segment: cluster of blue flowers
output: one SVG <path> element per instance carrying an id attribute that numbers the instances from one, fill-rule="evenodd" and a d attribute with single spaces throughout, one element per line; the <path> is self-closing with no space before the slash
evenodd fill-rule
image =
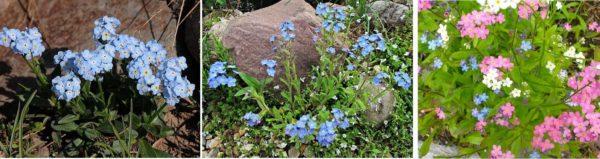
<path id="1" fill-rule="evenodd" d="M 318 134 L 316 137 L 316 138 L 318 142 L 321 146 L 329 147 L 333 142 L 335 138 L 337 135 L 335 131 L 335 127 L 336 128 L 334 123 L 330 121 L 328 121 L 326 122 L 320 126 Z"/>
<path id="2" fill-rule="evenodd" d="M 336 125 L 334 126 L 339 126 L 340 128 L 345 129 L 349 127 L 349 120 L 345 117 L 345 113 L 340 110 L 336 108 L 333 108 L 331 112 L 333 114 L 334 118 L 332 122 Z"/>
<path id="3" fill-rule="evenodd" d="M 320 124 L 319 131 L 317 132 L 316 139 L 318 143 L 322 146 L 328 147 L 334 140 L 337 135 L 336 132 L 336 128 L 340 128 L 345 129 L 349 127 L 350 125 L 349 121 L 344 112 L 334 107 L 331 112 L 333 115 L 333 119 L 324 123 Z M 288 124 L 285 129 L 287 135 L 293 137 L 298 136 L 302 140 L 307 136 L 313 133 L 317 126 L 317 123 L 312 119 L 310 115 L 304 115 L 294 124 Z"/>
<path id="4" fill-rule="evenodd" d="M 192 96 L 195 85 L 190 83 L 186 78 L 187 77 L 182 77 L 181 72 L 187 68 L 186 58 L 182 57 L 173 57 L 162 62 L 157 74 L 159 78 L 158 80 L 163 82 L 164 87 L 163 92 L 163 98 L 165 98 L 168 104 L 173 105 L 179 102 L 179 99 L 187 97 Z M 150 88 L 154 94 L 155 87 L 153 84 Z M 156 89 L 160 88 L 156 85 Z"/>
<path id="5" fill-rule="evenodd" d="M 63 100 L 69 101 L 76 97 L 80 94 L 81 82 L 79 78 L 73 73 L 69 73 L 69 74 L 55 78 L 52 81 L 52 90 L 58 97 L 58 99 Z"/>
<path id="6" fill-rule="evenodd" d="M 165 84 L 164 90 L 172 89 L 172 87 L 167 87 L 172 85 L 165 85 L 171 80 L 167 80 L 166 77 L 181 76 L 180 71 L 176 71 L 174 75 L 170 76 L 164 76 L 158 77 L 158 72 L 153 71 L 156 69 L 165 70 L 166 65 L 161 65 L 162 63 L 167 62 L 166 51 L 162 45 L 155 41 L 150 41 L 143 45 L 139 45 L 137 49 L 141 50 L 141 54 L 135 58 L 133 58 L 127 66 L 128 76 L 133 79 L 137 80 L 137 84 L 136 87 L 139 93 L 143 95 L 149 93 L 153 95 L 159 95 L 161 92 L 160 88 L 162 84 Z M 185 64 L 185 60 L 183 60 L 184 65 L 180 65 L 186 67 L 182 69 L 188 68 Z M 165 95 L 172 92 L 165 91 Z M 124 52 L 123 50 L 118 52 Z"/>
<path id="7" fill-rule="evenodd" d="M 227 63 L 225 62 L 217 61 L 210 66 L 209 73 L 208 82 L 209 88 L 216 88 L 222 85 L 225 86 L 232 87 L 236 86 L 236 79 L 230 76 L 227 76 L 227 70 L 226 72 Z"/>
<path id="8" fill-rule="evenodd" d="M 476 58 L 472 56 L 469 59 L 469 64 L 464 60 L 462 60 L 460 64 L 461 68 L 461 70 L 465 72 L 471 70 L 478 70 L 478 62 Z"/>
<path id="9" fill-rule="evenodd" d="M 300 139 L 302 140 L 307 136 L 311 134 L 317 126 L 317 125 L 314 119 L 308 114 L 300 117 L 298 121 L 294 124 L 288 124 L 285 129 L 285 134 L 291 136 L 289 137 L 293 137 L 297 136 Z"/>
<path id="10" fill-rule="evenodd" d="M 105 16 L 99 19 L 98 19 L 94 22 L 95 26 L 94 30 L 93 31 L 93 38 L 99 42 L 103 44 L 105 44 L 115 38 L 117 30 L 116 29 L 120 26 L 120 22 L 117 18 Z"/>
<path id="11" fill-rule="evenodd" d="M 333 108 L 331 112 L 332 113 L 334 117 L 331 121 L 327 121 L 323 124 L 320 125 L 319 131 L 316 137 L 317 140 L 320 145 L 323 146 L 327 147 L 331 145 L 337 135 L 335 131 L 337 127 L 344 129 L 348 128 L 350 126 L 349 121 L 345 116 L 345 113 L 340 110 L 336 108 Z"/>
<path id="12" fill-rule="evenodd" d="M 326 4 L 322 3 L 319 3 L 316 8 L 316 14 L 319 16 L 323 17 L 323 21 L 322 26 L 326 31 L 330 31 L 333 30 L 334 32 L 338 32 L 341 30 L 345 29 L 346 27 L 344 23 L 346 19 L 346 17 L 345 8 L 341 7 L 331 7 Z"/>
<path id="13" fill-rule="evenodd" d="M 381 51 L 385 51 L 386 50 L 386 46 L 385 41 L 381 33 L 376 33 L 378 34 L 374 34 L 368 35 L 370 34 L 365 34 L 359 37 L 356 44 L 353 45 L 353 50 L 356 51 L 360 51 L 360 52 L 362 56 L 366 56 L 372 52 L 376 49 Z"/>
<path id="14" fill-rule="evenodd" d="M 398 86 L 404 88 L 402 89 L 408 90 L 410 87 L 412 82 L 410 77 L 407 73 L 398 71 L 399 72 L 395 72 L 395 74 L 394 78 L 397 83 Z"/>
<path id="15" fill-rule="evenodd" d="M 474 98 L 474 102 L 476 105 L 480 105 L 482 103 L 486 102 L 488 98 L 488 95 L 485 93 L 481 93 L 483 94 L 476 95 Z"/>
<path id="16" fill-rule="evenodd" d="M 282 37 L 284 41 L 290 41 L 294 39 L 295 38 L 295 34 L 291 32 L 295 30 L 294 24 L 291 21 L 287 20 L 289 21 L 284 21 L 280 26 L 280 34 Z M 274 40 L 273 37 L 272 39 Z"/>
<path id="17" fill-rule="evenodd" d="M 54 62 L 60 65 L 63 72 L 68 73 L 70 78 L 76 78 L 76 74 L 88 81 L 93 81 L 99 78 L 99 74 L 109 72 L 113 69 L 113 58 L 124 59 L 131 59 L 127 65 L 128 77 L 137 80 L 136 88 L 141 95 L 149 94 L 156 95 L 162 95 L 170 106 L 178 103 L 181 98 L 185 98 L 192 95 L 195 85 L 190 83 L 186 77 L 182 77 L 181 72 L 188 67 L 185 58 L 181 57 L 167 58 L 167 52 L 163 45 L 154 40 L 149 41 L 145 43 L 135 38 L 124 34 L 120 35 L 116 35 L 116 29 L 120 24 L 119 20 L 113 17 L 106 17 L 106 16 L 95 21 L 94 36 L 94 40 L 97 40 L 97 48 L 93 51 L 85 50 L 79 53 L 73 52 L 69 50 L 60 52 L 54 56 Z M 78 95 L 63 98 L 68 101 Z M 60 97 L 61 93 L 60 89 L 54 92 Z M 61 81 L 61 77 L 56 77 L 53 81 Z"/>
<path id="18" fill-rule="evenodd" d="M 472 109 L 472 116 L 476 118 L 480 121 L 485 119 L 488 114 L 490 110 L 488 107 L 485 107 L 480 110 L 479 110 L 476 108 Z"/>
<path id="19" fill-rule="evenodd" d="M 147 48 L 145 43 L 135 38 L 128 35 L 123 34 L 119 34 L 115 39 L 111 41 L 110 45 L 115 47 L 116 50 L 118 54 L 117 58 L 122 59 L 130 58 L 135 59 L 136 59 L 140 56 L 145 52 Z"/>
<path id="20" fill-rule="evenodd" d="M 437 69 L 441 68 L 443 64 L 443 63 L 439 57 L 436 57 L 434 60 L 433 67 Z"/>
<path id="21" fill-rule="evenodd" d="M 254 126 L 260 124 L 261 120 L 261 117 L 257 114 L 250 112 L 246 113 L 243 117 L 243 120 L 244 118 L 247 122 L 247 125 L 250 126 Z"/>
<path id="22" fill-rule="evenodd" d="M 276 72 L 275 68 L 276 64 L 276 61 L 272 60 L 263 60 L 262 59 L 261 64 L 267 67 L 267 74 L 272 77 L 274 77 Z"/>
<path id="23" fill-rule="evenodd" d="M 443 45 L 443 41 L 441 37 L 442 36 L 436 36 L 438 37 L 427 42 L 428 44 L 428 49 L 432 50 L 436 50 L 437 48 L 442 46 Z"/>
<path id="24" fill-rule="evenodd" d="M 384 79 L 389 77 L 390 76 L 386 73 L 384 72 L 379 72 L 373 79 L 373 84 L 376 85 L 380 85 L 381 81 Z"/>
<path id="25" fill-rule="evenodd" d="M 532 49 L 532 46 L 530 41 L 525 41 L 525 40 L 521 42 L 521 44 L 520 49 L 524 51 L 528 51 Z"/>
<path id="26" fill-rule="evenodd" d="M 23 56 L 28 60 L 30 60 L 34 57 L 39 56 L 46 50 L 42 42 L 41 34 L 37 28 L 28 28 L 24 30 L 26 31 L 21 31 L 17 29 L 9 29 L 4 27 L 0 34 L 0 46 L 8 47 L 12 49 L 14 52 L 19 54 Z"/>

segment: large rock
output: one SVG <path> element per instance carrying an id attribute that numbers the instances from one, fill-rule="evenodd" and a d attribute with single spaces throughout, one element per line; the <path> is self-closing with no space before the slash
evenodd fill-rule
<path id="1" fill-rule="evenodd" d="M 167 6 L 165 1 L 159 0 L 132 1 L 96 0 L 92 1 L 84 0 L 74 0 L 70 1 L 58 0 L 32 0 L 28 1 L 8 0 L 0 0 L 0 27 L 5 26 L 11 28 L 25 29 L 27 27 L 38 27 L 44 38 L 51 48 L 60 48 L 78 51 L 86 49 L 94 49 L 95 45 L 92 39 L 92 31 L 94 27 L 94 20 L 106 15 L 117 17 L 121 22 L 118 32 L 129 34 L 145 41 L 161 37 L 159 42 L 163 44 L 171 55 L 175 54 L 175 45 L 176 20 L 169 21 L 172 17 L 171 11 Z M 19 92 L 19 83 L 31 87 L 35 85 L 34 77 L 23 59 L 5 47 L 0 47 L 0 106 L 12 101 L 15 94 Z M 56 51 L 48 51 L 43 54 L 46 60 L 51 59 Z"/>
<path id="2" fill-rule="evenodd" d="M 403 24 L 405 21 L 405 19 L 409 19 L 411 18 L 406 16 L 406 14 L 412 11 L 407 6 L 397 3 L 389 1 L 385 1 L 381 0 L 379 1 L 372 2 L 370 5 L 371 11 L 377 15 L 386 25 L 394 27 L 395 26 Z"/>
<path id="3" fill-rule="evenodd" d="M 366 112 L 367 120 L 379 124 L 383 122 L 389 118 L 393 112 L 396 104 L 396 100 L 391 89 L 386 91 L 385 87 L 379 86 L 374 85 L 370 80 L 365 79 L 364 89 L 370 94 L 369 101 Z"/>
<path id="4" fill-rule="evenodd" d="M 267 77 L 266 68 L 260 64 L 263 59 L 277 59 L 275 54 L 271 51 L 272 46 L 269 41 L 270 36 L 278 34 L 280 24 L 288 19 L 293 22 L 296 30 L 294 32 L 296 39 L 292 42 L 290 50 L 296 57 L 296 67 L 300 77 L 306 76 L 312 66 L 318 64 L 319 57 L 311 37 L 315 34 L 314 29 L 320 26 L 321 19 L 315 15 L 315 10 L 307 3 L 302 0 L 285 0 L 268 7 L 248 13 L 230 20 L 222 34 L 221 39 L 225 47 L 232 49 L 232 55 L 239 70 L 258 78 L 262 78 Z M 284 67 L 281 60 L 278 60 L 276 78 L 283 74 Z"/>

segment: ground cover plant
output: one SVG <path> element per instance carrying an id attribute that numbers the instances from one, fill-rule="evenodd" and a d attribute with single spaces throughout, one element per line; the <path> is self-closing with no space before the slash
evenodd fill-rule
<path id="1" fill-rule="evenodd" d="M 252 156 L 273 157 L 407 157 L 412 154 L 411 127 L 412 123 L 411 46 L 412 33 L 410 24 L 387 28 L 368 13 L 367 1 L 347 1 L 345 6 L 322 3 L 315 4 L 315 14 L 323 19 L 322 25 L 314 29 L 317 34 L 311 35 L 320 58 L 318 65 L 313 66 L 306 77 L 299 76 L 294 62 L 295 54 L 288 46 L 297 36 L 297 25 L 290 21 L 281 21 L 277 34 L 269 37 L 268 43 L 273 47 L 275 58 L 256 61 L 264 67 L 259 70 L 267 72 L 267 78 L 256 78 L 238 70 L 229 50 L 225 48 L 216 35 L 208 34 L 203 37 L 203 136 L 205 140 L 206 156 L 217 157 L 248 157 Z M 392 108 L 390 117 L 381 123 L 367 120 L 366 111 L 380 109 L 382 102 Z M 207 17 L 203 26 L 207 30 L 223 16 Z M 219 7 L 226 8 L 217 2 L 211 7 L 216 14 Z M 382 96 L 389 96 L 396 102 L 382 101 Z M 276 66 L 284 66 L 283 70 L 277 72 Z M 216 15 L 206 10 L 205 15 Z"/>
<path id="2" fill-rule="evenodd" d="M 35 75 L 37 83 L 35 87 L 21 85 L 24 91 L 19 93 L 19 101 L 14 106 L 18 109 L 12 122 L 0 124 L 0 157 L 21 157 L 34 156 L 39 148 L 48 148 L 49 156 L 121 157 L 167 157 L 172 155 L 154 148 L 150 139 L 166 138 L 178 132 L 165 124 L 164 117 L 168 106 L 186 107 L 190 108 L 198 106 L 193 98 L 194 86 L 181 72 L 189 67 L 184 57 L 169 56 L 164 46 L 155 40 L 143 41 L 133 36 L 117 33 L 121 23 L 116 17 L 104 16 L 97 19 L 94 23 L 93 36 L 89 39 L 95 41 L 95 47 L 80 51 L 65 50 L 57 51 L 47 50 L 42 39 L 44 33 L 39 32 L 37 28 L 3 28 L 0 32 L 0 46 L 10 48 L 13 53 L 21 55 Z M 50 140 L 46 145 L 41 145 L 31 136 L 47 136 L 37 140 Z M 53 54 L 51 63 L 45 63 L 41 56 L 45 54 Z M 48 65 L 56 65 L 52 73 L 46 74 Z"/>
<path id="3" fill-rule="evenodd" d="M 532 158 L 595 157 L 600 156 L 597 144 L 600 126 L 598 113 L 600 86 L 599 76 L 600 70 L 598 40 L 600 29 L 593 13 L 585 12 L 582 6 L 594 3 L 586 2 L 533 0 L 515 1 L 493 1 L 481 0 L 469 2 L 461 1 L 434 2 L 426 0 L 420 0 L 419 5 L 419 116 L 419 138 L 424 141 L 419 151 L 421 156 L 427 153 L 432 142 L 443 143 L 458 147 L 460 153 L 441 157 L 457 157 L 477 154 L 482 157 L 499 158 Z"/>

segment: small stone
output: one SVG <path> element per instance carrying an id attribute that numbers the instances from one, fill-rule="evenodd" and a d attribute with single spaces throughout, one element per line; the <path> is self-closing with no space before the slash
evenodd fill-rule
<path id="1" fill-rule="evenodd" d="M 281 149 L 282 149 L 286 147 L 287 145 L 287 143 L 283 142 L 281 143 L 280 143 L 276 146 Z"/>
<path id="2" fill-rule="evenodd" d="M 288 152 L 288 157 L 294 158 L 298 158 L 300 154 L 299 153 L 297 148 L 293 147 L 289 149 Z"/>
<path id="3" fill-rule="evenodd" d="M 219 153 L 218 149 L 212 149 L 209 153 L 207 157 L 210 158 L 214 158 L 218 157 L 218 153 Z"/>
<path id="4" fill-rule="evenodd" d="M 246 151 L 251 151 L 254 146 L 253 144 L 245 144 L 246 145 L 242 146 L 242 149 Z"/>
<path id="5" fill-rule="evenodd" d="M 208 142 L 208 148 L 211 149 L 216 148 L 221 145 L 221 140 L 219 138 L 215 138 L 211 140 Z"/>

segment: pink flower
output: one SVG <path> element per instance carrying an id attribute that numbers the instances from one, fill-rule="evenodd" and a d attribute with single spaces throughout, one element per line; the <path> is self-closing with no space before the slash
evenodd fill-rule
<path id="1" fill-rule="evenodd" d="M 509 117 L 512 116 L 513 113 L 515 108 L 513 107 L 511 103 L 507 103 L 500 108 L 502 113 L 502 115 Z"/>
<path id="2" fill-rule="evenodd" d="M 600 26 L 599 28 L 597 22 L 593 22 L 589 24 L 588 23 L 588 28 L 591 32 L 592 31 L 600 32 Z"/>
<path id="3" fill-rule="evenodd" d="M 524 3 L 518 6 L 518 14 L 520 18 L 525 19 L 529 19 L 530 16 L 535 12 L 540 11 L 540 15 L 542 19 L 546 19 L 547 18 L 548 8 L 547 4 L 538 0 L 525 0 Z"/>
<path id="4" fill-rule="evenodd" d="M 491 150 L 490 157 L 492 159 L 501 159 L 514 158 L 514 156 L 510 151 L 506 151 L 506 153 L 503 153 L 501 147 L 502 146 L 493 145 L 492 152 Z"/>
<path id="5" fill-rule="evenodd" d="M 482 133 L 484 132 L 484 129 L 487 124 L 488 123 L 484 120 L 481 120 L 477 122 L 476 125 L 475 130 L 476 130 Z"/>
<path id="6" fill-rule="evenodd" d="M 505 58 L 500 55 L 496 58 L 492 56 L 490 56 L 484 57 L 484 58 L 480 64 L 479 63 L 480 70 L 482 73 L 487 74 L 490 69 L 495 69 L 504 68 L 508 70 L 511 70 L 514 65 L 510 62 L 510 59 L 506 58 Z"/>
<path id="7" fill-rule="evenodd" d="M 600 76 L 600 69 L 597 68 L 600 67 L 600 62 L 592 61 L 590 65 L 574 76 L 569 78 L 567 85 L 574 90 L 578 90 L 571 96 L 570 100 L 574 103 L 581 106 L 584 113 L 589 113 L 594 112 L 595 108 L 594 104 L 592 102 L 600 96 L 600 81 L 597 80 L 597 77 Z"/>
<path id="8" fill-rule="evenodd" d="M 418 7 L 419 11 L 427 10 L 431 8 L 432 8 L 432 1 L 430 0 L 419 0 L 418 3 Z"/>
<path id="9" fill-rule="evenodd" d="M 500 13 L 497 16 L 491 13 L 480 11 L 473 11 L 473 12 L 463 15 L 457 25 L 461 33 L 461 37 L 467 36 L 472 38 L 481 39 L 486 39 L 489 32 L 486 26 L 496 23 L 500 23 L 504 22 L 504 15 Z"/>
<path id="10" fill-rule="evenodd" d="M 564 27 L 567 31 L 571 31 L 572 30 L 572 26 L 568 23 L 566 23 L 565 22 Z"/>
<path id="11" fill-rule="evenodd" d="M 436 115 L 438 119 L 442 119 L 442 120 L 446 118 L 445 114 L 440 107 L 436 107 L 435 109 Z"/>

